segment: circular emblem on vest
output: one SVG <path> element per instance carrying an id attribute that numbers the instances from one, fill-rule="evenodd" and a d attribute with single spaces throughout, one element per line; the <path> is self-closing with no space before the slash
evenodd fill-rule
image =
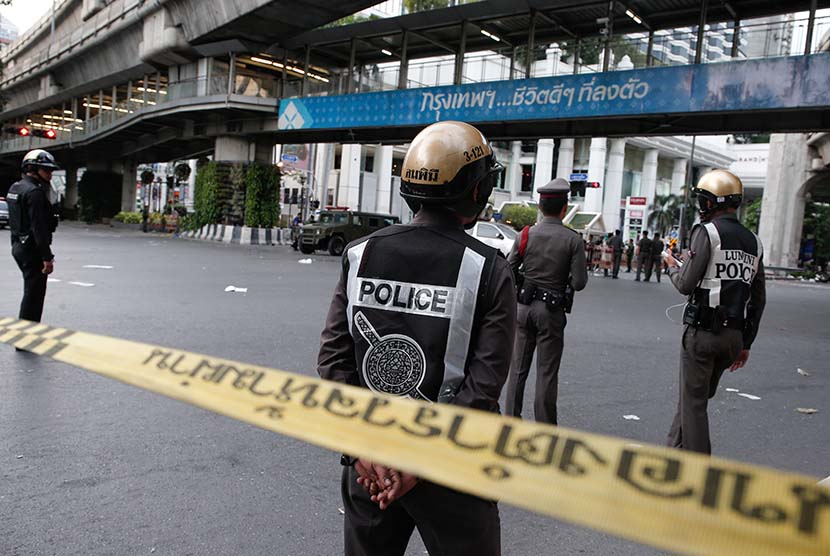
<path id="1" fill-rule="evenodd" d="M 410 337 L 398 333 L 380 337 L 374 328 L 362 312 L 355 314 L 355 323 L 361 334 L 371 346 L 364 355 L 362 368 L 365 381 L 371 390 L 401 396 L 410 396 L 417 399 L 429 399 L 420 392 L 419 388 L 426 374 L 426 358 L 420 346 Z"/>

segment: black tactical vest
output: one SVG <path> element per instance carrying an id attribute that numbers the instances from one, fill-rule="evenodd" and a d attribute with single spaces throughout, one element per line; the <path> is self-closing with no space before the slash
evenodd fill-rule
<path id="1" fill-rule="evenodd" d="M 461 230 L 420 226 L 398 226 L 387 228 L 350 247 L 346 255 L 348 267 L 347 288 L 349 326 L 355 345 L 355 355 L 363 385 L 375 391 L 437 402 L 443 384 L 460 384 L 464 377 L 471 344 L 478 330 L 482 303 L 496 255 L 496 250 L 480 243 Z"/>
<path id="2" fill-rule="evenodd" d="M 31 221 L 28 208 L 31 202 L 36 202 L 40 197 L 32 198 L 32 193 L 38 189 L 43 191 L 43 206 L 39 207 L 46 216 L 51 217 L 52 209 L 48 191 L 32 177 L 27 175 L 11 186 L 6 196 L 9 212 L 9 228 L 12 242 L 21 241 L 25 242 L 31 234 Z"/>
<path id="3" fill-rule="evenodd" d="M 711 249 L 710 261 L 703 279 L 693 295 L 696 302 L 709 307 L 723 306 L 728 317 L 741 319 L 745 318 L 745 309 L 750 297 L 751 285 L 758 271 L 763 254 L 763 248 L 758 236 L 743 226 L 736 218 L 723 217 L 701 225 L 709 238 Z"/>

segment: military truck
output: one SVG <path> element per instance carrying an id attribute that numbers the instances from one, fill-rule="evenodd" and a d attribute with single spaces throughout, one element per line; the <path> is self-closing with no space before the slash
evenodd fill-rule
<path id="1" fill-rule="evenodd" d="M 310 254 L 317 250 L 327 250 L 331 255 L 340 256 L 348 243 L 372 233 L 382 228 L 398 223 L 400 218 L 391 215 L 343 210 L 327 210 L 321 212 L 319 218 L 316 222 L 303 225 L 299 246 L 301 253 Z"/>

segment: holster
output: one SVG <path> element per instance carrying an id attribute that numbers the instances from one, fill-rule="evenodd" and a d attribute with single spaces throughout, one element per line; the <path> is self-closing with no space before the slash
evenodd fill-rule
<path id="1" fill-rule="evenodd" d="M 536 287 L 534 284 L 528 283 L 523 280 L 519 286 L 517 292 L 517 301 L 521 304 L 528 305 L 532 303 L 536 291 Z"/>

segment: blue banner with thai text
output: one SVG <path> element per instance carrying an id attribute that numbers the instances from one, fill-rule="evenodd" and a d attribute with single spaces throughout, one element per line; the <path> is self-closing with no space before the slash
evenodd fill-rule
<path id="1" fill-rule="evenodd" d="M 780 109 L 822 106 L 830 106 L 830 53 L 801 56 L 573 75 L 370 93 L 286 99 L 280 101 L 278 126 L 279 130 L 324 129 L 423 125 L 444 120 L 459 120 L 473 123 L 524 120 L 568 119 L 634 115 Z"/>

